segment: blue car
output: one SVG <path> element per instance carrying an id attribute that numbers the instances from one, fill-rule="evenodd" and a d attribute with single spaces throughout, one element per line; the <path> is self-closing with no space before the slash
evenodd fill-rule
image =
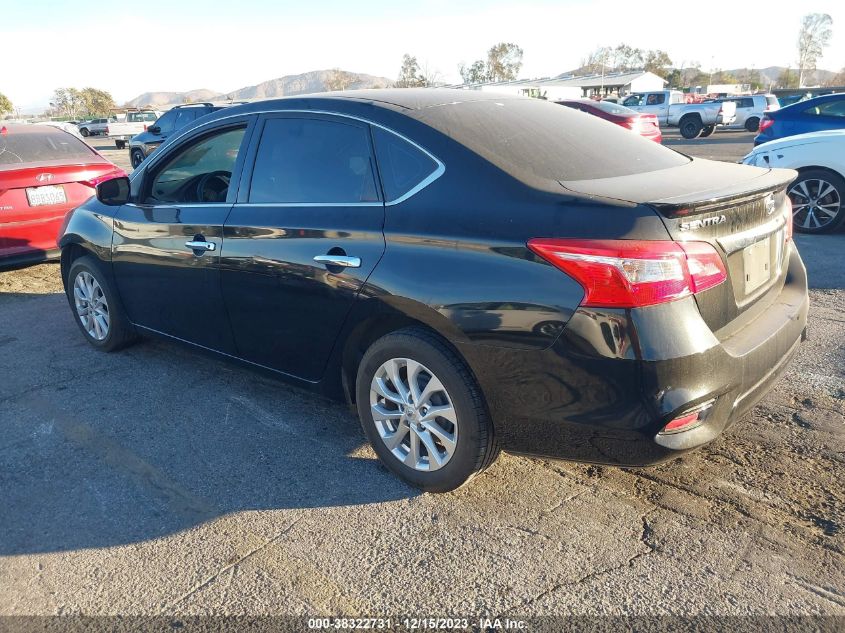
<path id="1" fill-rule="evenodd" d="M 824 130 L 845 128 L 845 93 L 836 93 L 813 98 L 798 102 L 775 111 L 765 113 L 759 125 L 759 132 L 754 141 L 755 146 L 770 141 L 794 135 Z"/>

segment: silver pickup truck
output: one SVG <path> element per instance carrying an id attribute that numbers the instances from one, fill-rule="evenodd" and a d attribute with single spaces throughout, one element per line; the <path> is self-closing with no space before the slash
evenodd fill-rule
<path id="1" fill-rule="evenodd" d="M 682 136 L 687 139 L 710 136 L 718 125 L 731 125 L 736 117 L 736 102 L 686 104 L 684 95 L 681 91 L 665 90 L 633 93 L 622 101 L 622 105 L 638 112 L 656 115 L 661 126 L 678 127 Z"/>

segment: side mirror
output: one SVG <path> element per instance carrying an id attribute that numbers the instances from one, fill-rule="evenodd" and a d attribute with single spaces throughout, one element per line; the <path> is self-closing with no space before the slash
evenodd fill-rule
<path id="1" fill-rule="evenodd" d="M 130 196 L 130 182 L 128 177 L 124 176 L 110 179 L 97 184 L 96 189 L 96 198 L 102 203 L 109 206 L 118 206 L 128 203 Z"/>
<path id="2" fill-rule="evenodd" d="M 159 125 L 154 125 L 149 127 L 147 131 L 153 134 L 158 134 L 162 131 Z"/>

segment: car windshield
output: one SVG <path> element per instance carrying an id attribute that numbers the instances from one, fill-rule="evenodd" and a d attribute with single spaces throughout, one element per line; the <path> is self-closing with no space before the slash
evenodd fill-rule
<path id="1" fill-rule="evenodd" d="M 14 169 L 24 165 L 49 161 L 57 161 L 61 160 L 70 162 L 91 159 L 94 152 L 87 145 L 70 134 L 50 126 L 36 126 L 22 130 L 14 127 L 0 127 L 0 170 Z"/>
<path id="2" fill-rule="evenodd" d="M 615 177 L 659 170 L 687 164 L 691 159 L 615 125 L 611 125 L 597 117 L 586 117 L 576 110 L 538 99 L 503 99 L 468 102 L 420 110 L 419 119 L 462 144 L 503 170 L 518 178 L 527 176 L 562 181 Z"/>

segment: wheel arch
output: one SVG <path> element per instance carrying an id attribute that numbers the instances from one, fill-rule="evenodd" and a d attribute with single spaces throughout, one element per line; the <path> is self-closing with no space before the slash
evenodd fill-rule
<path id="1" fill-rule="evenodd" d="M 818 165 L 805 165 L 807 166 L 793 167 L 800 175 L 808 171 L 815 171 L 813 170 L 824 171 L 830 173 L 844 180 L 845 180 L 845 174 L 839 172 L 831 167 Z"/>
<path id="2" fill-rule="evenodd" d="M 355 405 L 355 382 L 359 365 L 367 349 L 378 339 L 392 332 L 411 327 L 420 328 L 437 337 L 464 363 L 479 385 L 478 379 L 468 359 L 458 348 L 455 343 L 468 338 L 441 314 L 428 306 L 413 301 L 413 306 L 404 305 L 400 307 L 379 299 L 364 299 L 354 307 L 337 342 L 326 373 L 326 387 L 328 391 L 343 398 L 350 405 Z"/>

